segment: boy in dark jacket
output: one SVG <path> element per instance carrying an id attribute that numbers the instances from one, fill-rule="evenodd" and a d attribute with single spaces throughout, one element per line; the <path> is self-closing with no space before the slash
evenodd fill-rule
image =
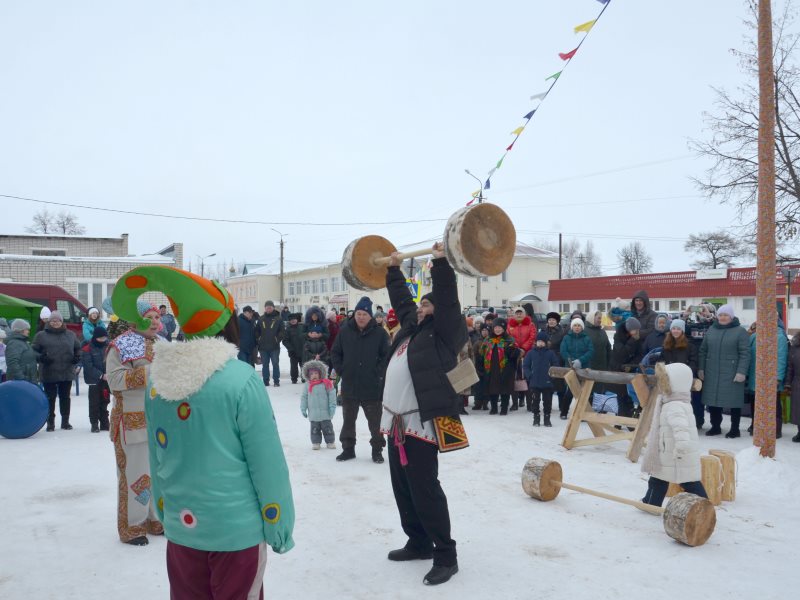
<path id="1" fill-rule="evenodd" d="M 96 325 L 92 337 L 82 348 L 81 356 L 84 380 L 89 386 L 88 396 L 89 402 L 89 419 L 92 433 L 109 430 L 109 414 L 107 409 L 110 401 L 110 391 L 106 378 L 105 356 L 108 343 L 108 335 L 106 329 L 101 325 Z"/>
<path id="2" fill-rule="evenodd" d="M 299 377 L 303 379 L 300 373 L 300 369 L 305 361 L 303 358 L 303 350 L 306 338 L 306 327 L 300 322 L 302 317 L 301 313 L 291 313 L 289 318 L 282 343 L 287 350 L 290 360 L 290 377 L 293 384 L 296 384 Z"/>
<path id="3" fill-rule="evenodd" d="M 529 406 L 528 410 L 534 412 L 533 426 L 540 426 L 540 401 L 543 400 L 544 416 L 544 427 L 552 427 L 550 417 L 554 387 L 553 382 L 549 375 L 550 367 L 559 366 L 559 357 L 548 347 L 549 337 L 545 331 L 539 331 L 535 346 L 525 356 L 523 363 L 523 372 L 529 388 Z"/>

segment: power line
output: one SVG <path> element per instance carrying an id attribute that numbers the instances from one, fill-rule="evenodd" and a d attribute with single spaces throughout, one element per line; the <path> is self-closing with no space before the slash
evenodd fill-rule
<path id="1" fill-rule="evenodd" d="M 562 232 L 561 233 L 569 236 L 603 239 L 615 239 L 638 240 L 667 241 L 685 242 L 689 238 L 683 238 L 659 236 L 645 236 L 641 235 L 631 236 L 626 236 L 615 234 L 589 233 L 571 232 Z M 518 229 L 516 233 L 525 233 L 541 235 L 554 235 L 560 232 L 539 230 L 522 230 Z"/>
<path id="2" fill-rule="evenodd" d="M 216 217 L 212 218 L 162 214 L 99 207 L 43 200 L 4 194 L 0 194 L 0 198 L 6 198 L 44 204 L 122 214 L 194 221 L 217 222 L 241 224 L 274 226 L 272 225 L 317 226 L 321 227 L 330 226 L 377 225 L 406 224 L 414 224 L 426 222 L 436 222 L 447 221 L 447 219 L 418 219 L 402 221 L 356 222 L 337 223 L 325 222 L 289 222 L 273 221 L 269 222 L 248 220 L 227 219 Z"/>
<path id="3" fill-rule="evenodd" d="M 622 200 L 612 200 L 596 202 L 563 203 L 551 204 L 520 205 L 512 206 L 505 206 L 506 209 L 539 208 L 555 208 L 581 206 L 601 206 L 611 204 L 627 203 L 653 201 L 673 200 L 686 199 L 694 199 L 701 200 L 706 198 L 701 196 L 691 195 L 682 195 L 680 196 L 654 197 L 650 198 L 638 198 Z"/>

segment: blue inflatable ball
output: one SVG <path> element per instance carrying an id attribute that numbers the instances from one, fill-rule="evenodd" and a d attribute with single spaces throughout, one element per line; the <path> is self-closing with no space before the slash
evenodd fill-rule
<path id="1" fill-rule="evenodd" d="M 27 381 L 8 381 L 0 385 L 0 435 L 7 438 L 14 439 L 26 438 L 32 436 L 44 426 L 48 415 L 48 402 L 45 393 L 36 385 Z"/>

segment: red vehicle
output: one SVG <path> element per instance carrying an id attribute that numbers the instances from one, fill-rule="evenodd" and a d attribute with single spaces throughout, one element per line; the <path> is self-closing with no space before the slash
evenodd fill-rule
<path id="1" fill-rule="evenodd" d="M 51 310 L 59 310 L 68 328 L 81 340 L 83 339 L 82 326 L 83 321 L 87 316 L 87 307 L 61 287 L 54 285 L 18 283 L 0 283 L 0 293 L 46 306 Z"/>

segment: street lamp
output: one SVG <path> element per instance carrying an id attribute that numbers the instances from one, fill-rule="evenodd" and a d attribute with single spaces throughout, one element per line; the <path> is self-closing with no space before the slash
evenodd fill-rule
<path id="1" fill-rule="evenodd" d="M 481 204 L 483 200 L 483 182 L 468 169 L 464 169 L 465 173 L 477 180 L 480 186 L 479 190 L 478 203 Z M 479 275 L 476 279 L 476 305 L 480 307 L 482 298 L 481 297 L 481 286 L 482 276 Z"/>
<path id="2" fill-rule="evenodd" d="M 279 234 L 280 238 L 280 275 L 279 279 L 280 283 L 280 304 L 283 305 L 284 303 L 284 243 L 283 239 L 284 235 L 289 235 L 280 232 L 273 228 L 269 228 L 273 231 Z"/>
<path id="3" fill-rule="evenodd" d="M 200 260 L 201 268 L 201 277 L 204 277 L 204 260 L 208 258 L 216 256 L 216 253 L 213 253 L 201 258 L 200 254 L 195 256 Z"/>

